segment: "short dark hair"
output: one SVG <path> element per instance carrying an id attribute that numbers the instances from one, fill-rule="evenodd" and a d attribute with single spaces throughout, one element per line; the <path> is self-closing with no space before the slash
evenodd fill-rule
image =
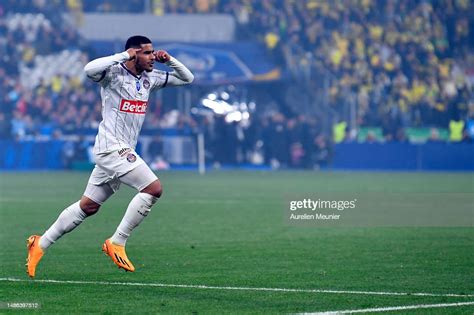
<path id="1" fill-rule="evenodd" d="M 140 48 L 142 44 L 151 44 L 151 40 L 148 38 L 144 36 L 138 35 L 137 35 L 130 37 L 126 42 L 125 46 L 125 50 L 126 50 L 133 47 L 134 48 Z"/>

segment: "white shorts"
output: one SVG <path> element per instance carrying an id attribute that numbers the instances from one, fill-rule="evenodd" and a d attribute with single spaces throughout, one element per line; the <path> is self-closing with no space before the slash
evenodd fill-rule
<path id="1" fill-rule="evenodd" d="M 90 176 L 84 195 L 95 202 L 101 205 L 115 192 L 119 189 L 121 182 L 139 191 L 141 191 L 153 182 L 158 179 L 154 173 L 137 153 L 131 149 L 123 149 L 104 154 L 99 154 L 95 155 L 96 164 Z"/>

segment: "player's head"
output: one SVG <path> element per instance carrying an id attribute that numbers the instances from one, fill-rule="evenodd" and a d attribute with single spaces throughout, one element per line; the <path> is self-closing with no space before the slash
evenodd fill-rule
<path id="1" fill-rule="evenodd" d="M 125 46 L 125 50 L 126 50 L 130 48 L 141 48 L 141 45 L 150 44 L 152 44 L 151 40 L 148 38 L 144 36 L 138 35 L 137 35 L 130 37 L 126 42 Z"/>
<path id="2" fill-rule="evenodd" d="M 133 60 L 135 64 L 136 68 L 139 72 L 145 71 L 149 72 L 153 70 L 154 62 L 156 58 L 155 58 L 153 46 L 151 40 L 144 36 L 136 35 L 129 38 L 126 42 L 125 46 L 125 50 L 128 50 L 130 48 L 137 48 L 142 49 L 137 52 L 136 58 Z"/>

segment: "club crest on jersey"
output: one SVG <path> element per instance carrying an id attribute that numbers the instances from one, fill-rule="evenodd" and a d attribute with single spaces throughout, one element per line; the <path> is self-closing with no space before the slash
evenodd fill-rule
<path id="1" fill-rule="evenodd" d="M 146 79 L 144 79 L 143 84 L 143 85 L 145 89 L 149 89 L 150 87 L 150 82 Z"/>
<path id="2" fill-rule="evenodd" d="M 147 109 L 147 101 L 131 100 L 122 99 L 120 105 L 119 110 L 122 112 L 137 114 L 145 114 Z"/>
<path id="3" fill-rule="evenodd" d="M 127 161 L 131 163 L 135 162 L 137 158 L 136 155 L 132 154 L 134 153 L 129 153 L 127 156 Z"/>

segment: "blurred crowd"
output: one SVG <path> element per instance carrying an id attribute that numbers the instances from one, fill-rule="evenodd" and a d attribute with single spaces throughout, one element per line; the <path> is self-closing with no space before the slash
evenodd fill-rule
<path id="1" fill-rule="evenodd" d="M 278 103 L 270 112 L 256 114 L 249 125 L 229 124 L 219 117 L 210 122 L 179 112 L 176 127 L 192 130 L 204 129 L 209 138 L 208 147 L 213 159 L 225 163 L 264 159 L 266 163 L 307 166 L 328 162 L 332 154 L 333 126 L 343 128 L 345 134 L 335 142 L 355 140 L 354 129 L 365 126 L 381 127 L 385 141 L 403 140 L 405 127 L 432 127 L 450 128 L 451 122 L 463 122 L 462 129 L 467 130 L 469 122 L 474 121 L 474 46 L 472 4 L 469 0 L 437 0 L 427 1 L 391 0 L 284 1 L 270 0 L 135 0 L 129 1 L 107 0 L 102 1 L 82 0 L 4 0 L 0 4 L 0 138 L 20 138 L 26 135 L 60 135 L 97 127 L 100 120 L 100 99 L 97 87 L 90 81 L 72 77 L 55 77 L 31 90 L 21 86 L 19 78 L 20 66 L 31 67 L 35 56 L 46 55 L 65 49 L 79 49 L 84 52 L 84 63 L 87 59 L 88 46 L 71 23 L 63 19 L 62 12 L 70 12 L 76 15 L 85 12 L 146 12 L 158 15 L 170 13 L 226 13 L 234 16 L 238 24 L 237 39 L 258 40 L 264 43 L 270 56 L 290 75 L 289 83 L 285 84 L 286 96 L 271 101 Z M 160 100 L 152 98 L 145 126 L 149 128 L 168 126 L 166 115 Z M 44 18 L 34 25 L 8 26 L 7 17 L 17 13 L 41 14 Z M 330 128 L 322 128 L 321 121 L 331 121 Z M 471 135 L 465 131 L 463 139 Z"/>
<path id="2" fill-rule="evenodd" d="M 290 72 L 295 83 L 291 99 L 286 105 L 296 116 L 301 110 L 301 104 L 308 103 L 305 93 L 312 99 L 309 112 L 325 119 L 352 121 L 352 128 L 363 126 L 382 126 L 387 140 L 395 139 L 403 128 L 410 126 L 434 126 L 447 128 L 450 122 L 474 118 L 474 19 L 472 3 L 468 0 L 438 0 L 428 1 L 392 0 L 285 1 L 265 0 L 232 0 L 228 1 L 206 0 L 169 1 L 154 1 L 157 12 L 188 13 L 211 13 L 216 12 L 233 14 L 239 26 L 239 39 L 257 39 L 264 42 L 271 55 Z"/>
<path id="3" fill-rule="evenodd" d="M 84 112 L 97 106 L 95 94 L 86 92 L 91 87 L 82 85 L 80 78 L 60 77 L 54 77 L 49 84 L 39 84 L 33 91 L 20 83 L 20 67 L 30 68 L 34 66 L 34 58 L 39 55 L 48 55 L 67 49 L 80 49 L 86 51 L 87 46 L 74 27 L 63 20 L 62 13 L 66 8 L 62 1 L 39 1 L 7 0 L 0 3 L 0 99 L 1 106 L 0 119 L 0 139 L 13 137 L 20 138 L 26 135 L 43 134 L 50 134 L 49 130 L 61 128 L 70 128 L 73 120 L 83 119 L 81 123 L 88 121 Z M 18 23 L 8 23 L 6 17 L 18 14 L 33 14 L 28 21 L 17 19 Z M 76 123 L 73 128 L 79 127 Z"/>

